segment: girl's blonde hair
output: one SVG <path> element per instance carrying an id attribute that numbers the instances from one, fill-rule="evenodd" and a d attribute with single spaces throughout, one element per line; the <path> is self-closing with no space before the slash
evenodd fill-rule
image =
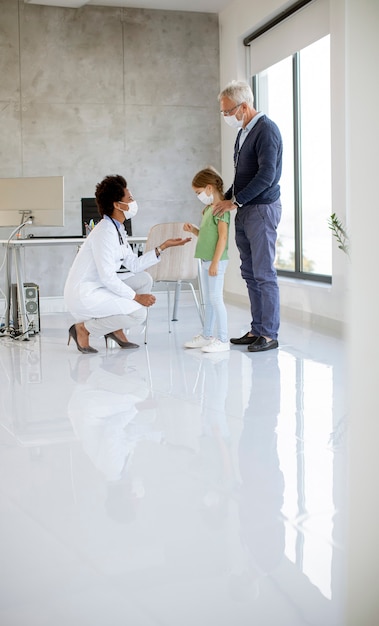
<path id="1" fill-rule="evenodd" d="M 201 170 L 195 175 L 192 181 L 192 186 L 195 188 L 200 188 L 205 187 L 210 184 L 214 186 L 217 190 L 222 198 L 224 197 L 223 181 L 220 174 L 218 173 L 216 169 L 209 165 L 208 167 Z"/>

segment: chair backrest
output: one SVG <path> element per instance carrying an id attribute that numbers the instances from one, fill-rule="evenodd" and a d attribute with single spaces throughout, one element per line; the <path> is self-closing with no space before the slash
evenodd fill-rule
<path id="1" fill-rule="evenodd" d="M 165 240 L 173 238 L 184 238 L 188 236 L 192 237 L 191 241 L 182 246 L 171 247 L 163 251 L 161 257 L 161 262 L 147 269 L 154 281 L 167 281 L 190 280 L 196 279 L 198 275 L 198 260 L 194 256 L 197 239 L 194 235 L 191 235 L 183 230 L 184 222 L 172 222 L 154 225 L 150 230 L 145 247 L 145 251 L 151 250 L 163 243 Z"/>

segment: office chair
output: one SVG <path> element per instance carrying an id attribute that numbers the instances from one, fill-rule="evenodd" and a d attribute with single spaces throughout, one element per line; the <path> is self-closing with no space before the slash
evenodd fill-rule
<path id="1" fill-rule="evenodd" d="M 199 268 L 199 260 L 194 257 L 197 238 L 192 235 L 192 240 L 183 246 L 168 248 L 162 252 L 160 262 L 146 270 L 152 276 L 154 283 L 165 283 L 167 287 L 168 321 L 168 328 L 171 333 L 171 321 L 177 321 L 177 312 L 181 288 L 182 284 L 186 284 L 190 287 L 199 316 L 202 324 L 204 319 L 203 306 L 203 301 Z M 183 229 L 183 222 L 172 222 L 159 224 L 152 227 L 148 235 L 145 247 L 146 252 L 153 249 L 158 246 L 166 240 L 172 238 L 183 238 L 189 235 Z M 172 318 L 170 313 L 171 309 L 170 304 L 170 286 L 175 284 L 175 293 L 173 313 Z M 197 280 L 199 289 L 199 300 L 196 294 L 193 282 Z M 147 343 L 147 331 L 148 323 L 146 319 L 145 334 L 145 343 Z"/>

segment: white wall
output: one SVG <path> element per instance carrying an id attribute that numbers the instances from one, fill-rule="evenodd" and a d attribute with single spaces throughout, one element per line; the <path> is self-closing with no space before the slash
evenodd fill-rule
<path id="1" fill-rule="evenodd" d="M 347 318 L 346 294 L 349 271 L 349 261 L 333 239 L 333 281 L 331 285 L 280 278 L 280 287 L 282 315 L 327 327 L 335 331 L 343 331 Z M 331 59 L 332 183 L 332 193 L 333 209 L 343 222 L 347 224 L 346 205 L 345 120 L 344 78 L 345 74 L 345 53 L 344 0 L 330 0 Z M 232 79 L 250 79 L 246 74 L 246 58 L 247 52 L 242 43 L 244 37 L 257 27 L 282 11 L 289 4 L 280 0 L 268 0 L 264 3 L 258 0 L 234 0 L 220 15 L 220 74 L 221 88 Z M 244 281 L 240 278 L 238 253 L 235 246 L 230 245 L 230 261 L 225 284 L 226 298 L 247 302 L 247 292 Z M 232 155 L 235 131 L 222 123 L 222 172 L 227 188 L 231 182 L 233 175 Z M 317 97 L 317 88 L 315 84 L 315 97 Z M 248 314 L 246 324 L 250 323 Z"/>
<path id="2" fill-rule="evenodd" d="M 350 419 L 349 432 L 350 446 L 349 481 L 350 505 L 349 516 L 350 524 L 347 622 L 349 626 L 379 624 L 379 596 L 377 588 L 378 566 L 378 521 L 379 517 L 378 458 L 379 428 L 378 388 L 379 372 L 376 338 L 378 321 L 377 278 L 378 269 L 377 262 L 379 219 L 377 187 L 378 169 L 379 124 L 378 119 L 379 85 L 378 81 L 379 53 L 378 37 L 379 27 L 379 4 L 377 0 L 346 0 L 347 88 L 346 92 L 347 114 L 347 191 L 348 209 L 351 216 L 352 249 L 351 296 L 349 335 L 350 357 Z"/>

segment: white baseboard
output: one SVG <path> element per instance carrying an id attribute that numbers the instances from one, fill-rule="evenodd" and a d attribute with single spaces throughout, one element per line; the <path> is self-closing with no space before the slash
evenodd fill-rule
<path id="1" fill-rule="evenodd" d="M 282 319 L 292 322 L 319 329 L 319 330 L 332 333 L 337 336 L 344 336 L 346 333 L 346 326 L 340 321 L 291 308 L 282 306 L 281 311 Z M 40 315 L 67 312 L 62 295 L 55 297 L 40 297 Z M 249 309 L 249 302 L 248 297 L 225 293 L 225 301 L 238 306 L 243 306 Z M 158 290 L 155 294 L 157 298 L 156 306 L 167 306 L 166 292 Z M 183 303 L 189 302 L 193 302 L 191 292 L 183 289 L 180 298 Z M 0 311 L 4 311 L 4 300 L 0 300 Z"/>
<path id="2" fill-rule="evenodd" d="M 347 332 L 347 326 L 345 322 L 328 317 L 319 315 L 299 309 L 282 305 L 280 310 L 282 320 L 284 320 L 323 332 L 328 333 L 338 337 L 345 337 Z M 225 301 L 238 306 L 246 307 L 246 310 L 250 312 L 250 304 L 247 296 L 226 292 L 224 295 Z"/>
<path id="3" fill-rule="evenodd" d="M 68 312 L 64 304 L 63 296 L 58 296 L 56 297 L 41 297 L 39 302 L 40 308 L 40 314 L 59 313 Z"/>

